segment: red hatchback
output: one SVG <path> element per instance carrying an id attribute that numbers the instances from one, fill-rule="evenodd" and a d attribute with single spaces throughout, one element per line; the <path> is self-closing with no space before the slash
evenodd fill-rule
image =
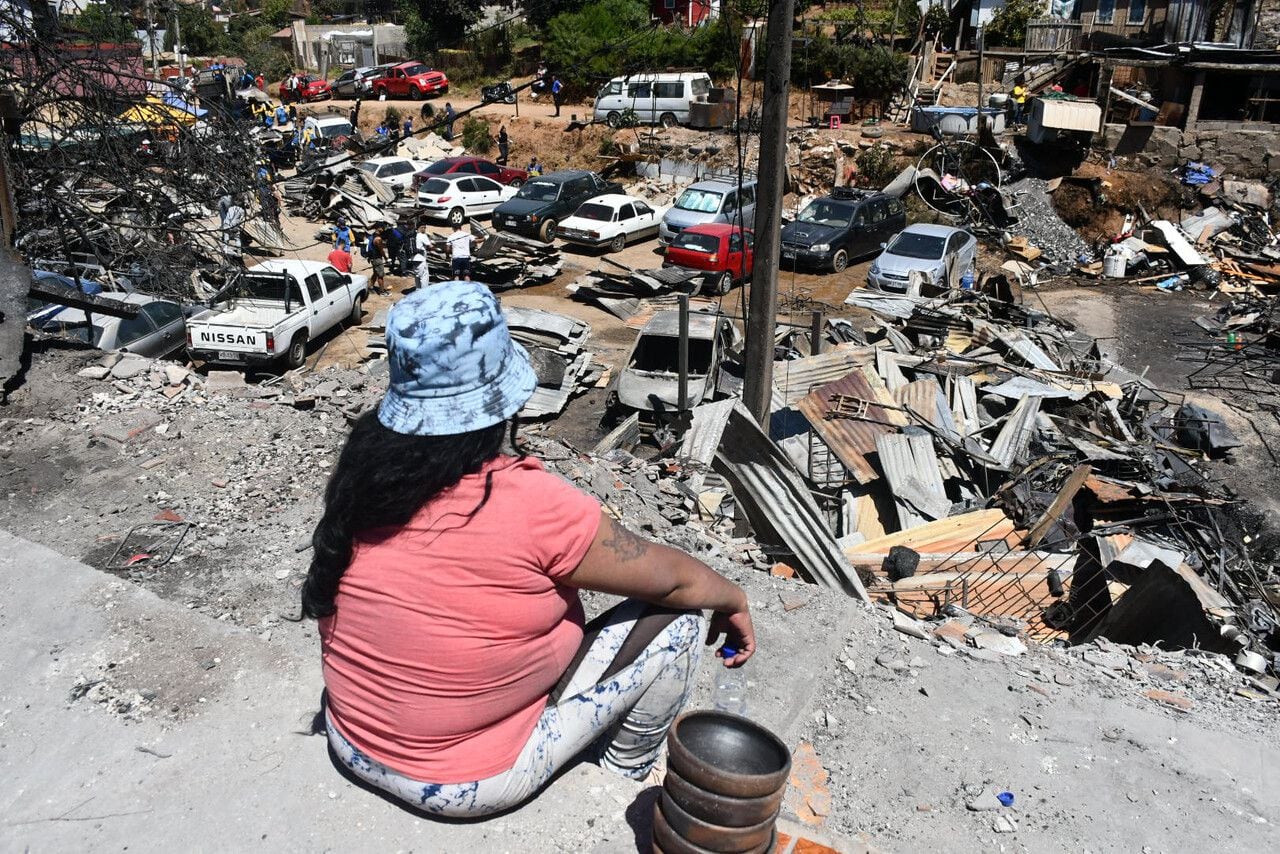
<path id="1" fill-rule="evenodd" d="M 503 184 L 519 187 L 528 179 L 528 173 L 524 170 L 499 165 L 491 161 L 482 158 L 467 156 L 440 159 L 415 175 L 415 182 L 425 181 L 430 178 L 456 173 L 481 175 Z"/>
<path id="2" fill-rule="evenodd" d="M 749 279 L 753 270 L 754 254 L 754 236 L 752 231 L 728 224 L 700 224 L 682 230 L 673 239 L 666 251 L 665 266 L 678 266 L 720 274 L 711 277 L 714 293 L 726 294 L 735 282 L 740 283 Z"/>
<path id="3" fill-rule="evenodd" d="M 332 98 L 332 91 L 330 83 L 325 79 L 309 75 L 298 77 L 298 87 L 297 92 L 300 100 L 307 101 Z"/>

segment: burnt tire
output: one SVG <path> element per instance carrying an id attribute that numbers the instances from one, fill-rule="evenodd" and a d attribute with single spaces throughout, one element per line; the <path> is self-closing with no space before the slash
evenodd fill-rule
<path id="1" fill-rule="evenodd" d="M 847 250 L 843 249 L 838 249 L 832 257 L 832 271 L 836 273 L 841 273 L 847 269 L 849 262 L 849 256 Z"/>

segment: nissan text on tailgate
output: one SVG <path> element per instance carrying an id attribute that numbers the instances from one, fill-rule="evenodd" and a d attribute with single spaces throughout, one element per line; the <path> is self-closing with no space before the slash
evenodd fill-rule
<path id="1" fill-rule="evenodd" d="M 293 369 L 304 364 L 308 343 L 343 322 L 360 323 L 363 301 L 367 293 L 367 277 L 341 273 L 323 262 L 274 259 L 265 262 L 242 273 L 238 281 L 216 298 L 211 311 L 194 318 L 187 325 L 188 350 L 193 358 L 209 363 L 259 365 L 280 362 Z"/>

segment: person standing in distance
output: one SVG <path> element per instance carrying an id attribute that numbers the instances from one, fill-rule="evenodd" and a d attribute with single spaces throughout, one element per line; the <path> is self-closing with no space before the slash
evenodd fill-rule
<path id="1" fill-rule="evenodd" d="M 456 224 L 454 232 L 447 237 L 447 243 L 450 249 L 453 279 L 458 280 L 471 281 L 471 254 L 472 242 L 476 239 L 468 230 L 464 230 L 466 224 L 465 219 Z"/>
<path id="2" fill-rule="evenodd" d="M 552 96 L 555 109 L 554 116 L 559 118 L 563 98 L 562 93 L 563 89 L 563 85 L 558 76 L 553 76 L 551 87 Z"/>

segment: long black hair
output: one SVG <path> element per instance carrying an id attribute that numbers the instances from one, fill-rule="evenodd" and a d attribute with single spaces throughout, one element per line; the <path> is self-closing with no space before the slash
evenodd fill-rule
<path id="1" fill-rule="evenodd" d="M 500 454 L 509 424 L 512 447 L 517 447 L 515 419 L 468 433 L 445 436 L 413 436 L 396 433 L 382 425 L 373 411 L 357 419 L 326 489 L 324 513 L 313 534 L 313 558 L 301 594 L 303 616 L 317 618 L 333 614 L 339 583 L 350 562 L 355 538 L 363 531 L 406 524 L 430 499 L 459 482 L 463 476 L 479 472 L 484 464 Z M 483 499 L 472 513 L 478 511 L 488 497 L 491 483 L 487 483 Z"/>

